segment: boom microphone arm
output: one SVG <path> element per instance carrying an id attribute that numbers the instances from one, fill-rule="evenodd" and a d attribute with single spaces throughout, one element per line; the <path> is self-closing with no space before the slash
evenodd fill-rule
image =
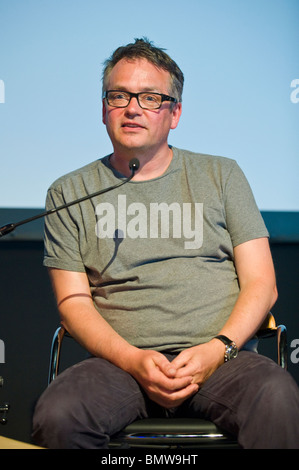
<path id="1" fill-rule="evenodd" d="M 123 181 L 115 185 L 102 190 L 96 192 L 65 204 L 49 210 L 37 215 L 23 220 L 15 223 L 10 223 L 0 228 L 0 238 L 12 232 L 16 228 L 21 225 L 25 224 L 40 218 L 50 215 L 59 211 L 66 208 L 92 198 L 101 194 L 108 192 L 121 186 L 127 183 L 133 178 L 135 173 L 138 169 L 140 165 L 139 159 L 133 158 L 129 163 L 129 167 L 131 171 L 131 175 Z"/>

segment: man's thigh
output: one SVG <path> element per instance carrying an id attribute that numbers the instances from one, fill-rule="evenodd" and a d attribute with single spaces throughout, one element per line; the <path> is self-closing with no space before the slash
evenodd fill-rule
<path id="1" fill-rule="evenodd" d="M 297 445 L 299 441 L 297 426 L 299 415 L 299 389 L 292 376 L 270 359 L 254 352 L 241 351 L 237 358 L 222 365 L 207 381 L 199 391 L 186 405 L 185 412 L 194 416 L 200 416 L 211 420 L 225 430 L 239 437 L 239 442 L 246 448 L 252 448 L 259 445 L 263 448 L 283 446 L 294 446 L 297 438 Z"/>
<path id="2" fill-rule="evenodd" d="M 86 445 L 94 442 L 96 448 L 100 442 L 102 447 L 107 444 L 110 436 L 118 432 L 125 426 L 140 417 L 147 417 L 150 410 L 150 403 L 135 380 L 128 374 L 104 359 L 92 357 L 73 366 L 60 374 L 50 385 L 41 396 L 37 404 L 34 415 L 33 435 L 36 441 L 43 445 L 57 449 L 61 444 L 64 449 L 73 446 Z M 67 436 L 71 436 L 72 442 L 64 442 Z M 80 439 L 77 444 L 73 442 Z"/>

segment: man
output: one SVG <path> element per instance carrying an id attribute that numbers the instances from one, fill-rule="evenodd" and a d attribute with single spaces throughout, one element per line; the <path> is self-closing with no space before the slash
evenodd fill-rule
<path id="1" fill-rule="evenodd" d="M 234 160 L 182 151 L 168 145 L 168 134 L 178 125 L 182 110 L 183 73 L 164 51 L 145 40 L 137 40 L 132 44 L 117 49 L 106 64 L 103 77 L 103 120 L 113 146 L 112 154 L 56 181 L 49 190 L 47 208 L 53 207 L 116 184 L 130 175 L 129 161 L 138 157 L 140 166 L 133 179 L 121 187 L 52 215 L 46 219 L 45 264 L 49 269 L 63 325 L 93 356 L 62 373 L 43 394 L 35 410 L 33 434 L 38 444 L 52 448 L 106 448 L 111 436 L 137 418 L 158 415 L 205 416 L 238 436 L 240 445 L 246 448 L 263 447 L 298 447 L 299 398 L 297 386 L 288 374 L 270 360 L 250 350 L 250 342 L 276 300 L 277 295 L 274 270 L 268 243 L 268 234 L 244 176 Z"/>

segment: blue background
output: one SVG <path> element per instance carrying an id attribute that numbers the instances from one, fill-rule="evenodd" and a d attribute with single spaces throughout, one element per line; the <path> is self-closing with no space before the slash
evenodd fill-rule
<path id="1" fill-rule="evenodd" d="M 101 81 L 102 63 L 118 46 L 132 41 L 137 37 L 146 36 L 158 46 L 164 47 L 185 73 L 185 87 L 183 97 L 183 114 L 178 128 L 171 132 L 169 143 L 195 151 L 220 155 L 236 159 L 244 171 L 254 191 L 258 205 L 263 210 L 297 211 L 299 207 L 298 177 L 299 173 L 299 38 L 299 0 L 157 0 L 135 2 L 131 0 L 107 2 L 100 0 L 0 0 L 0 79 L 2 83 L 2 101 L 0 95 L 0 145 L 1 165 L 0 208 L 20 207 L 43 208 L 47 188 L 57 177 L 111 152 L 111 146 L 101 119 Z"/>

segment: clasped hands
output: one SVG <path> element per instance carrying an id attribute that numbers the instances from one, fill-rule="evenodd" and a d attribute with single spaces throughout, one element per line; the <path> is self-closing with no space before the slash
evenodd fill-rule
<path id="1" fill-rule="evenodd" d="M 214 339 L 207 343 L 189 348 L 183 351 L 171 362 L 162 354 L 156 351 L 150 350 L 138 350 L 134 355 L 134 359 L 129 371 L 152 400 L 165 408 L 177 407 L 181 404 L 188 398 L 195 394 L 203 384 L 224 361 L 224 345 L 219 341 Z"/>

